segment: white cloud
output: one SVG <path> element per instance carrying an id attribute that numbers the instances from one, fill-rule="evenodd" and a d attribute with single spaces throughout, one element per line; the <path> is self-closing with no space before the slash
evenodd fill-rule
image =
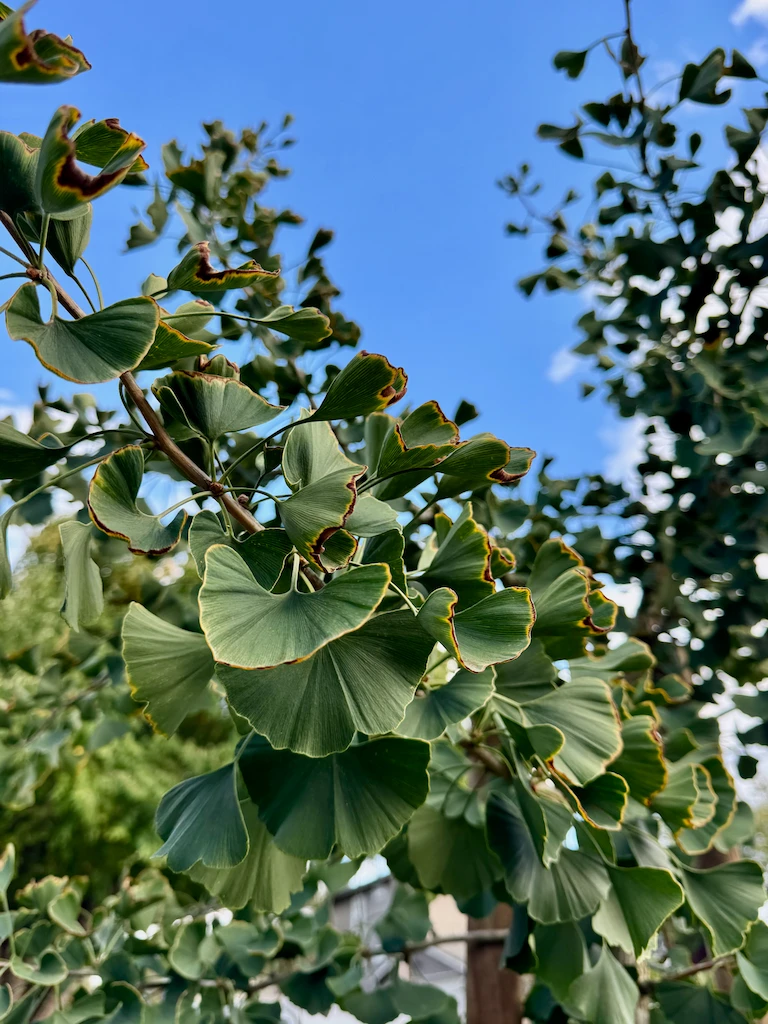
<path id="1" fill-rule="evenodd" d="M 642 457 L 646 440 L 644 434 L 648 421 L 644 416 L 638 415 L 630 420 L 615 422 L 600 431 L 600 438 L 609 450 L 605 458 L 603 472 L 609 480 L 623 484 L 632 491 L 636 491 L 639 484 L 637 465 Z"/>
<path id="2" fill-rule="evenodd" d="M 737 26 L 742 26 L 750 19 L 760 20 L 768 23 L 768 0 L 742 0 L 731 17 L 731 22 Z"/>
<path id="3" fill-rule="evenodd" d="M 575 373 L 580 361 L 578 356 L 573 353 L 569 348 L 563 347 L 554 353 L 547 370 L 547 378 L 555 384 L 561 383 L 568 379 Z"/>
<path id="4" fill-rule="evenodd" d="M 746 57 L 753 66 L 760 67 L 768 63 L 768 37 L 762 37 L 758 38 L 749 48 L 746 52 Z"/>

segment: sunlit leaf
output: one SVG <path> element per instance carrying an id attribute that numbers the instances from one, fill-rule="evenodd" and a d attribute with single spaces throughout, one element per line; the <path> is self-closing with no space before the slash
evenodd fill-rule
<path id="1" fill-rule="evenodd" d="M 186 512 L 180 511 L 166 527 L 159 519 L 140 510 L 137 504 L 137 500 L 144 472 L 144 454 L 139 447 L 130 446 L 115 451 L 99 465 L 91 481 L 88 498 L 88 507 L 94 523 L 105 533 L 126 540 L 130 551 L 146 554 L 160 554 L 169 551 L 178 542 L 186 517 Z"/>
<path id="2" fill-rule="evenodd" d="M 346 749 L 357 731 L 367 735 L 383 734 L 395 729 L 401 721 L 426 666 L 433 644 L 430 638 L 421 630 L 410 612 L 393 612 L 374 617 L 359 629 L 330 642 L 306 660 L 251 672 L 220 665 L 217 673 L 225 686 L 231 706 L 276 748 L 286 748 L 315 758 Z"/>
<path id="3" fill-rule="evenodd" d="M 0 4 L 0 82 L 41 84 L 62 82 L 90 69 L 90 65 L 82 53 L 68 41 L 41 29 L 28 33 L 25 28 L 24 17 L 34 4 L 34 0 L 30 0 L 14 12 Z"/>
<path id="4" fill-rule="evenodd" d="M 251 428 L 268 421 L 276 416 L 284 407 L 272 405 L 245 385 L 234 379 L 195 371 L 178 370 L 155 381 L 152 386 L 152 390 L 164 411 L 177 421 L 187 425 L 195 433 L 211 441 L 215 440 L 225 434 Z"/>
<path id="5" fill-rule="evenodd" d="M 718 957 L 740 950 L 744 943 L 749 925 L 757 919 L 758 913 L 765 900 L 761 869 L 757 862 L 746 860 L 721 864 L 711 869 L 697 869 L 686 867 L 681 872 L 680 879 L 688 902 L 693 912 L 705 927 L 710 937 L 713 955 Z"/>
<path id="6" fill-rule="evenodd" d="M 406 389 L 407 378 L 402 368 L 392 366 L 384 356 L 366 352 L 357 353 L 331 382 L 319 407 L 311 416 L 316 420 L 349 420 L 383 410 L 403 397 Z"/>
<path id="7" fill-rule="evenodd" d="M 214 661 L 203 635 L 182 629 L 154 615 L 137 603 L 131 603 L 122 625 L 123 655 L 126 666 L 126 675 L 134 700 L 144 705 L 143 713 L 157 730 L 171 736 L 178 728 L 186 716 L 199 708 L 214 671 Z"/>
<path id="8" fill-rule="evenodd" d="M 318 592 L 304 593 L 292 588 L 285 594 L 272 594 L 259 585 L 244 562 L 235 551 L 222 545 L 215 545 L 207 551 L 205 576 L 199 597 L 201 624 L 216 661 L 242 668 L 269 668 L 306 658 L 329 642 L 357 629 L 370 617 L 386 591 L 390 580 L 386 566 L 376 565 L 354 568 L 335 578 Z"/>
<path id="9" fill-rule="evenodd" d="M 682 903 L 684 898 L 683 890 L 670 873 L 659 869 L 644 867 L 626 868 L 607 866 L 611 888 L 593 918 L 593 927 L 612 946 L 620 946 L 625 952 L 639 957 L 663 923 Z"/>
<path id="10" fill-rule="evenodd" d="M 431 741 L 440 736 L 448 726 L 461 721 L 486 704 L 494 691 L 494 670 L 490 668 L 478 675 L 462 670 L 457 673 L 446 683 L 433 688 L 425 684 L 422 689 L 407 707 L 404 719 L 398 728 L 399 734 Z"/>
<path id="11" fill-rule="evenodd" d="M 65 581 L 65 598 L 62 614 L 71 628 L 77 631 L 83 626 L 92 623 L 100 617 L 104 607 L 102 579 L 99 568 L 91 556 L 91 543 L 92 529 L 90 525 L 73 521 L 60 524 L 59 529 L 64 557 Z"/>
<path id="12" fill-rule="evenodd" d="M 279 271 L 268 271 L 252 260 L 237 269 L 215 270 L 210 260 L 210 247 L 208 242 L 202 241 L 195 244 L 185 255 L 182 260 L 168 275 L 168 289 L 172 291 L 177 290 L 186 290 L 196 294 L 246 288 L 260 280 L 279 277 Z"/>
<path id="13" fill-rule="evenodd" d="M 153 300 L 143 297 L 124 300 L 76 321 L 64 320 L 57 316 L 46 322 L 42 321 L 36 286 L 29 283 L 22 285 L 10 301 L 6 310 L 6 328 L 11 339 L 27 341 L 34 349 L 41 363 L 60 377 L 80 383 L 96 383 L 113 379 L 138 364 L 151 346 L 158 320 L 158 309 Z"/>
<path id="14" fill-rule="evenodd" d="M 635 1024 L 637 1007 L 640 996 L 637 984 L 605 944 L 596 965 L 574 981 L 569 992 L 569 1001 L 577 1008 L 578 1016 L 591 1024 Z"/>

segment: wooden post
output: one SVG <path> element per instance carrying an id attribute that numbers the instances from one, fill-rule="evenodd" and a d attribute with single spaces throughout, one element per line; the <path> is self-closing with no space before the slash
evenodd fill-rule
<path id="1" fill-rule="evenodd" d="M 499 967 L 504 942 L 469 943 L 467 949 L 467 1024 L 522 1024 L 521 990 L 521 980 L 519 974 Z M 509 928 L 512 921 L 513 908 L 500 902 L 489 916 L 481 919 L 468 918 L 468 930 Z"/>

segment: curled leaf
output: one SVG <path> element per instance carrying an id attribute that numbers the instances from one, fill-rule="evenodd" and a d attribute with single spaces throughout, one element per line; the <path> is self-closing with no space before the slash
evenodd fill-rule
<path id="1" fill-rule="evenodd" d="M 215 270 L 210 259 L 210 244 L 206 241 L 201 241 L 194 245 L 187 253 L 182 260 L 168 275 L 168 290 L 186 290 L 194 293 L 217 292 L 248 287 L 261 279 L 279 277 L 279 271 L 268 271 L 252 260 L 237 269 Z"/>
<path id="2" fill-rule="evenodd" d="M 63 82 L 92 67 L 82 53 L 68 41 L 42 29 L 27 33 L 24 23 L 24 16 L 34 5 L 35 0 L 30 0 L 16 11 L 12 11 L 0 4 L 0 81 L 38 84 Z"/>

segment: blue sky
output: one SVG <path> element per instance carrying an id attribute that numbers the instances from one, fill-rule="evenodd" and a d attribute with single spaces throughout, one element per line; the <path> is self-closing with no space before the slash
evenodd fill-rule
<path id="1" fill-rule="evenodd" d="M 580 167 L 533 137 L 539 121 L 565 122 L 581 100 L 601 98 L 618 85 L 615 69 L 595 58 L 583 79 L 573 84 L 551 68 L 551 55 L 560 48 L 578 49 L 623 25 L 621 1 L 525 3 L 498 0 L 361 3 L 355 0 L 254 5 L 250 0 L 184 0 L 99 4 L 92 0 L 40 0 L 28 22 L 71 35 L 93 63 L 93 71 L 65 85 L 37 89 L 2 86 L 0 128 L 42 134 L 55 107 L 66 102 L 78 106 L 86 118 L 116 117 L 147 140 L 150 165 L 159 166 L 159 145 L 175 137 L 188 151 L 200 141 L 199 121 L 219 118 L 235 129 L 294 113 L 298 145 L 286 154 L 294 174 L 267 194 L 274 205 L 291 207 L 306 216 L 302 244 L 322 225 L 337 231 L 328 263 L 344 293 L 340 308 L 363 326 L 365 348 L 384 353 L 409 371 L 411 399 L 437 398 L 450 414 L 461 397 L 475 401 L 483 415 L 477 426 L 556 457 L 561 473 L 602 470 L 618 446 L 626 455 L 631 445 L 626 423 L 619 430 L 605 406 L 579 399 L 578 374 L 558 380 L 564 365 L 558 353 L 578 340 L 572 321 L 580 312 L 579 300 L 541 297 L 526 302 L 513 287 L 518 277 L 539 266 L 538 241 L 511 241 L 502 226 L 517 213 L 494 183 L 503 174 L 529 159 L 554 196 L 588 181 L 596 169 Z M 652 56 L 648 76 L 665 77 L 671 62 L 702 58 L 714 45 L 735 46 L 759 61 L 768 62 L 768 0 L 643 0 L 635 3 L 638 40 Z M 90 256 L 110 302 L 134 294 L 148 272 L 166 273 L 174 263 L 173 245 L 119 255 L 141 194 L 124 188 L 98 201 Z M 2 404 L 29 403 L 45 374 L 27 346 L 0 335 Z M 72 386 L 53 377 L 54 391 L 68 392 Z"/>

